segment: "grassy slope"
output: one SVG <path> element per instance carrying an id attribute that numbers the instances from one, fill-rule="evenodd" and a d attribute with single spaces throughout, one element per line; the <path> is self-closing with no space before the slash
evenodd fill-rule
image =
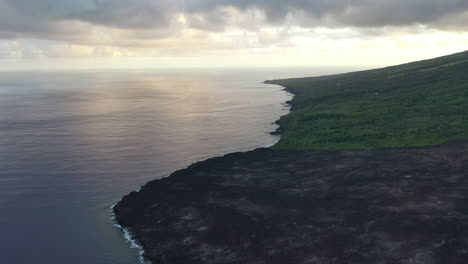
<path id="1" fill-rule="evenodd" d="M 385 147 L 419 146 L 439 144 L 453 139 L 468 139 L 468 51 L 444 57 L 374 70 L 327 76 L 307 78 L 267 81 L 285 87 L 295 95 L 292 102 L 293 112 L 281 118 L 280 122 L 283 133 L 282 138 L 275 148 L 280 149 L 355 149 Z"/>

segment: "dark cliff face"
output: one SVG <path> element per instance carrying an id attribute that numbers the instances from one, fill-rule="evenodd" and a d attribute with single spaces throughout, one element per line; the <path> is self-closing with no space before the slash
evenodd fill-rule
<path id="1" fill-rule="evenodd" d="M 114 209 L 118 223 L 129 229 L 144 248 L 146 257 L 155 263 L 186 264 L 206 263 L 211 264 L 229 263 L 302 264 L 368 264 L 468 264 L 468 142 L 455 142 L 436 147 L 363 151 L 279 151 L 264 149 L 243 153 L 237 153 L 195 164 L 164 179 L 148 183 L 140 192 L 134 192 L 123 198 Z"/>

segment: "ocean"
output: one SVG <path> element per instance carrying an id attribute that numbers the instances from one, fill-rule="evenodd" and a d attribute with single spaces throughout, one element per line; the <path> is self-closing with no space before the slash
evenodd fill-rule
<path id="1" fill-rule="evenodd" d="M 175 170 L 184 168 L 194 162 L 233 152 L 245 151 L 275 143 L 279 137 L 268 134 L 277 128 L 273 122 L 290 111 L 284 103 L 292 98 L 281 87 L 262 84 L 265 79 L 316 75 L 340 71 L 336 69 L 251 69 L 207 70 L 165 70 L 90 72 L 0 72 L 0 263 L 11 264 L 41 263 L 54 264 L 139 264 L 138 250 L 132 249 L 119 228 L 115 227 L 110 215 L 110 207 L 131 191 L 138 189 L 148 181 L 165 177 Z"/>

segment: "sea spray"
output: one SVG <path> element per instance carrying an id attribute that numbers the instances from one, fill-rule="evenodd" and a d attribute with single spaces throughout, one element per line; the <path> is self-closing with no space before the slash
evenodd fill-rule
<path id="1" fill-rule="evenodd" d="M 134 239 L 133 238 L 131 233 L 128 228 L 126 228 L 122 226 L 117 223 L 114 211 L 114 207 L 117 205 L 112 205 L 110 208 L 110 215 L 113 222 L 113 225 L 121 230 L 126 241 L 130 244 L 130 248 L 138 250 L 139 256 L 139 260 L 141 264 L 152 264 L 146 260 L 145 261 L 143 247 Z"/>

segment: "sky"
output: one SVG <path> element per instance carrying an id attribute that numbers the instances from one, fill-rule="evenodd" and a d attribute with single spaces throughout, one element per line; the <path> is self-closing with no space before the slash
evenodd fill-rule
<path id="1" fill-rule="evenodd" d="M 0 0 L 0 70 L 96 69 L 103 68 L 122 69 L 167 68 L 254 67 L 329 67 L 339 66 L 366 67 L 391 65 L 450 54 L 468 49 L 468 0 Z"/>

